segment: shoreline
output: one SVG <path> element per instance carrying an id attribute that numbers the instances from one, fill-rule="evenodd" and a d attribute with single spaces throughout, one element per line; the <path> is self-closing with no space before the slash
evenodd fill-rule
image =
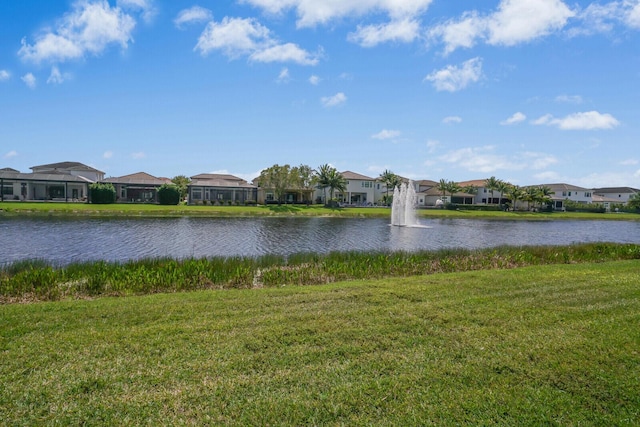
<path id="1" fill-rule="evenodd" d="M 12 217 L 27 216 L 40 217 L 45 216 L 76 217 L 80 216 L 103 217 L 260 217 L 290 217 L 294 216 L 307 217 L 366 218 L 382 218 L 391 216 L 391 209 L 387 207 L 358 207 L 332 208 L 316 205 L 279 205 L 239 206 L 206 206 L 178 205 L 174 206 L 143 204 L 102 204 L 38 202 L 0 202 L 0 217 Z M 452 218 L 510 220 L 619 220 L 640 221 L 640 214 L 630 213 L 548 212 L 477 210 L 416 209 L 417 218 Z"/>

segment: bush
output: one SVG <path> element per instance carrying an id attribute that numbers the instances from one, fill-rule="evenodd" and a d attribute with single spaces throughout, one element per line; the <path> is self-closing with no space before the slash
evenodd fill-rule
<path id="1" fill-rule="evenodd" d="M 180 201 L 180 193 L 179 189 L 176 185 L 170 184 L 163 184 L 158 190 L 158 199 L 160 205 L 178 205 Z"/>
<path id="2" fill-rule="evenodd" d="M 114 187 L 111 183 L 94 183 L 89 186 L 90 202 L 96 204 L 110 204 L 116 202 L 116 191 Z"/>

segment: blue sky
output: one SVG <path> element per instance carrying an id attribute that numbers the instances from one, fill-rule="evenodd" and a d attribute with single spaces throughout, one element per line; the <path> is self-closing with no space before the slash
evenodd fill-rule
<path id="1" fill-rule="evenodd" d="M 483 0 L 478 2 L 431 0 L 82 0 L 25 0 L 0 2 L 0 166 L 27 172 L 31 166 L 62 161 L 79 161 L 116 176 L 142 171 L 161 177 L 223 171 L 250 180 L 272 164 L 325 164 L 375 177 L 386 169 L 408 178 L 463 181 L 493 176 L 520 185 L 563 182 L 586 187 L 623 186 L 640 187 L 640 1 Z"/>

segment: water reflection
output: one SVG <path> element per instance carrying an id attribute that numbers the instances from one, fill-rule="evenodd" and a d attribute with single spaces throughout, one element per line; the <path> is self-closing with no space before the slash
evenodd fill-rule
<path id="1" fill-rule="evenodd" d="M 512 221 L 445 219 L 421 219 L 421 224 L 430 228 L 390 227 L 387 219 L 303 218 L 137 218 L 115 219 L 89 218 L 0 218 L 0 264 L 18 260 L 39 258 L 63 264 L 74 261 L 99 259 L 118 261 L 148 257 L 167 257 L 256 256 L 266 254 L 286 255 L 299 252 L 320 252 L 359 250 L 399 250 L 408 251 L 463 247 L 471 249 L 507 245 L 549 245 L 601 241 L 640 243 L 640 221 Z"/>

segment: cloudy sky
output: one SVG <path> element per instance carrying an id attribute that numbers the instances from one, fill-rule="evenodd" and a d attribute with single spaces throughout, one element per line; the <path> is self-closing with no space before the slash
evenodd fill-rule
<path id="1" fill-rule="evenodd" d="M 250 179 L 272 164 L 325 164 L 375 177 L 386 169 L 413 179 L 472 180 L 493 176 L 520 185 L 563 182 L 586 187 L 629 186 L 640 188 L 640 1 L 485 0 L 478 2 L 442 0 L 84 0 L 23 0 L 0 2 L 0 166 L 28 172 L 31 166 L 62 161 L 79 161 L 116 176 L 142 171 L 158 176 L 192 175 L 208 172 L 224 172 Z"/>

